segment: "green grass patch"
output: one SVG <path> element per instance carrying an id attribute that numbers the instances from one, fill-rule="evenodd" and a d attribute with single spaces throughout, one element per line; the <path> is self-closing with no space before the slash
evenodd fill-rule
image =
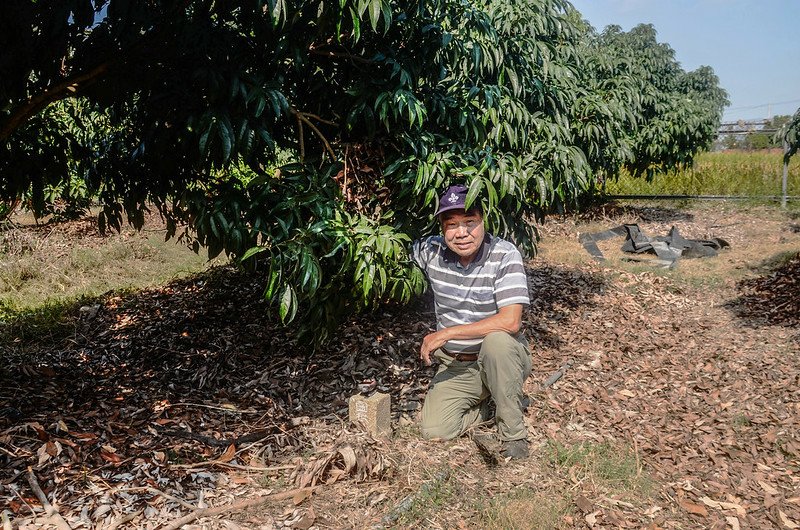
<path id="1" fill-rule="evenodd" d="M 18 308 L 11 306 L 0 299 L 0 345 L 22 345 L 33 342 L 53 342 L 70 335 L 74 332 L 74 324 L 78 317 L 80 307 L 92 303 L 93 299 L 83 296 L 75 298 L 51 300 L 34 307 Z"/>
<path id="2" fill-rule="evenodd" d="M 635 498 L 648 496 L 653 490 L 654 484 L 652 479 L 643 469 L 637 455 L 630 447 L 608 443 L 596 443 L 586 442 L 570 445 L 565 445 L 555 441 L 548 441 L 545 452 L 548 462 L 557 470 L 571 470 L 580 479 L 586 479 L 613 494 Z"/>
<path id="3" fill-rule="evenodd" d="M 782 154 L 778 152 L 760 151 L 728 151 L 725 152 L 704 153 L 698 156 L 693 167 L 684 171 L 656 176 L 650 183 L 643 178 L 635 178 L 626 173 L 622 174 L 618 180 L 609 182 L 606 187 L 607 193 L 617 195 L 723 195 L 746 196 L 776 196 L 781 194 L 781 184 L 783 167 Z M 788 195 L 800 196 L 800 157 L 793 157 L 789 166 L 788 183 Z"/>
<path id="4" fill-rule="evenodd" d="M 733 417 L 731 422 L 735 430 L 739 430 L 743 428 L 748 427 L 752 424 L 748 416 L 742 413 L 739 413 Z"/>
<path id="5" fill-rule="evenodd" d="M 754 270 L 763 271 L 774 271 L 786 266 L 791 262 L 799 257 L 800 257 L 800 252 L 791 250 L 787 251 L 781 251 L 765 259 L 754 267 Z"/>
<path id="6" fill-rule="evenodd" d="M 565 516 L 572 512 L 572 500 L 569 494 L 556 491 L 537 491 L 524 487 L 507 494 L 495 496 L 490 502 L 479 509 L 480 528 L 487 530 L 505 530 L 509 529 L 526 530 L 546 530 L 566 528 Z"/>
<path id="7" fill-rule="evenodd" d="M 399 515 L 393 528 L 414 528 L 429 527 L 428 521 L 434 517 L 439 511 L 448 509 L 448 506 L 452 504 L 459 490 L 454 479 L 451 474 L 447 474 L 445 478 L 439 478 L 444 472 L 440 471 L 417 493 L 411 502 Z"/>

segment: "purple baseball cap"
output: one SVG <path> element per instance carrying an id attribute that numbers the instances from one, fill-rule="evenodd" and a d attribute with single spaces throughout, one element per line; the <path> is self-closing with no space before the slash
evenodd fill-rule
<path id="1" fill-rule="evenodd" d="M 440 199 L 436 214 L 437 216 L 445 212 L 458 209 L 465 210 L 465 205 L 468 188 L 467 186 L 460 184 L 449 186 Z M 475 209 L 480 210 L 480 202 L 474 201 L 470 209 Z"/>

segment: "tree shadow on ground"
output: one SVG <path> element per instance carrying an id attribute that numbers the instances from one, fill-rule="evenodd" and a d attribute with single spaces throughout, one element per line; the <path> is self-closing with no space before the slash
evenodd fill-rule
<path id="1" fill-rule="evenodd" d="M 433 317 L 425 314 L 424 301 L 401 308 L 390 308 L 349 320 L 342 327 L 337 338 L 315 352 L 310 344 L 299 343 L 290 329 L 275 323 L 261 295 L 264 286 L 261 278 L 228 268 L 219 268 L 207 273 L 172 282 L 166 286 L 83 301 L 89 309 L 93 302 L 100 305 L 96 315 L 88 316 L 73 302 L 63 309 L 72 313 L 69 325 L 61 321 L 46 332 L 30 337 L 7 354 L 0 381 L 21 389 L 22 383 L 47 388 L 47 400 L 27 400 L 29 387 L 3 404 L 36 414 L 49 409 L 95 407 L 122 394 L 147 395 L 149 401 L 186 401 L 188 396 L 203 400 L 237 400 L 243 408 L 265 403 L 281 403 L 288 412 L 309 414 L 313 405 L 324 405 L 325 414 L 342 405 L 321 389 L 337 387 L 349 393 L 361 379 L 375 376 L 378 359 L 402 365 L 415 339 L 433 324 Z M 22 321 L 7 324 L 6 338 L 38 319 L 38 315 L 26 315 Z M 13 347 L 13 338 L 5 343 Z"/>
<path id="2" fill-rule="evenodd" d="M 131 472 L 128 452 L 168 454 L 166 463 L 205 461 L 222 448 L 257 440 L 269 458 L 292 454 L 312 444 L 298 427 L 314 420 L 339 422 L 347 416 L 348 400 L 362 380 L 377 379 L 378 388 L 395 396 L 395 415 L 416 409 L 433 369 L 420 367 L 417 354 L 419 339 L 434 326 L 434 318 L 423 301 L 404 307 L 391 307 L 347 321 L 333 341 L 318 350 L 298 341 L 293 333 L 268 315 L 261 278 L 228 268 L 220 268 L 162 286 L 129 293 L 106 295 L 86 302 L 84 309 L 99 305 L 96 313 L 71 305 L 62 308 L 71 316 L 69 326 L 62 323 L 21 343 L 11 336 L 29 320 L 8 323 L 0 347 L 4 354 L 0 374 L 0 446 L 4 435 L 21 436 L 7 452 L 0 452 L 0 469 L 14 470 L 36 463 L 36 453 L 43 440 L 60 437 L 79 448 L 72 461 L 93 470 L 114 463 L 120 472 Z M 106 445 L 118 448 L 115 454 L 100 449 Z"/>
<path id="3" fill-rule="evenodd" d="M 800 253 L 780 253 L 764 261 L 758 268 L 767 272 L 756 278 L 742 280 L 737 283 L 738 297 L 724 305 L 747 326 L 754 328 L 777 325 L 792 328 L 800 328 Z"/>
<path id="4" fill-rule="evenodd" d="M 293 455 L 312 444 L 299 426 L 315 420 L 339 424 L 348 414 L 348 400 L 362 381 L 376 379 L 378 390 L 392 394 L 394 419 L 418 411 L 435 368 L 420 366 L 417 348 L 425 334 L 436 328 L 430 294 L 406 306 L 392 306 L 348 320 L 327 345 L 315 350 L 269 316 L 261 278 L 226 267 L 137 292 L 110 294 L 63 308 L 72 319 L 21 344 L 7 337 L 26 322 L 12 322 L 0 347 L 8 350 L 0 370 L 0 433 L 15 437 L 7 452 L 0 452 L 0 477 L 35 463 L 42 440 L 59 439 L 70 447 L 72 463 L 88 470 L 114 465 L 116 473 L 134 472 L 136 455 L 166 454 L 164 463 L 208 461 L 229 445 L 257 441 L 260 454 L 276 459 Z M 532 304 L 524 316 L 534 350 L 556 345 L 562 341 L 552 327 L 606 289 L 603 277 L 537 263 L 529 270 Z M 115 454 L 102 448 L 116 447 Z"/>
<path id="5" fill-rule="evenodd" d="M 526 322 L 534 348 L 558 348 L 564 342 L 554 329 L 562 319 L 577 311 L 584 311 L 596 305 L 596 296 L 603 294 L 607 288 L 607 279 L 599 274 L 591 274 L 577 268 L 568 268 L 534 261 L 532 266 L 527 269 L 531 301 L 531 305 L 526 312 Z"/>

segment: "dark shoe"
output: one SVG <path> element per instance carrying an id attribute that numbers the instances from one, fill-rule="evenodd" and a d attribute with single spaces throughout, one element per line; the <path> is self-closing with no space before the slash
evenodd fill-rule
<path id="1" fill-rule="evenodd" d="M 504 458 L 501 453 L 501 445 L 495 434 L 485 432 L 478 433 L 473 433 L 471 437 L 479 451 L 479 453 L 489 467 L 495 467 L 503 462 Z"/>
<path id="2" fill-rule="evenodd" d="M 523 439 L 521 440 L 516 440 L 503 442 L 501 453 L 504 457 L 512 459 L 526 459 L 529 455 L 528 441 Z"/>

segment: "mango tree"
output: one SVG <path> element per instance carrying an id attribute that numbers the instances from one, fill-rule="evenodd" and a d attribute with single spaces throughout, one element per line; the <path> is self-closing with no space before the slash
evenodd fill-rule
<path id="1" fill-rule="evenodd" d="M 626 33 L 618 26 L 609 26 L 601 34 L 589 29 L 583 54 L 586 59 L 586 66 L 576 88 L 582 95 L 573 107 L 573 118 L 579 142 L 600 178 L 615 178 L 623 167 L 634 175 L 652 178 L 655 174 L 672 172 L 690 165 L 698 152 L 707 148 L 716 136 L 723 110 L 728 103 L 726 91 L 719 87 L 719 80 L 710 67 L 704 66 L 689 72 L 684 71 L 676 59 L 674 51 L 668 44 L 657 42 L 655 27 L 642 23 Z"/>
<path id="2" fill-rule="evenodd" d="M 653 31 L 595 34 L 566 0 L 466 1 L 309 0 L 72 0 L 55 3 L 19 0 L 0 5 L 5 49 L 0 82 L 0 198 L 10 200 L 31 192 L 40 211 L 46 189 L 63 185 L 78 175 L 89 194 L 97 194 L 103 207 L 99 224 L 119 228 L 124 219 L 140 227 L 147 209 L 155 208 L 167 219 L 170 235 L 181 233 L 193 246 L 267 266 L 267 295 L 285 323 L 297 319 L 319 338 L 342 316 L 389 300 L 406 301 L 424 288 L 422 275 L 408 262 L 409 240 L 434 229 L 435 194 L 451 182 L 464 181 L 470 186 L 469 201 L 482 201 L 490 230 L 514 240 L 528 254 L 535 252 L 536 233 L 530 221 L 550 210 L 575 206 L 600 174 L 614 175 L 623 164 L 646 174 L 689 162 L 718 118 L 719 90 L 710 70 L 684 75 L 668 49 L 656 44 Z M 75 115 L 71 132 L 46 122 L 49 110 L 69 98 L 90 112 Z"/>

